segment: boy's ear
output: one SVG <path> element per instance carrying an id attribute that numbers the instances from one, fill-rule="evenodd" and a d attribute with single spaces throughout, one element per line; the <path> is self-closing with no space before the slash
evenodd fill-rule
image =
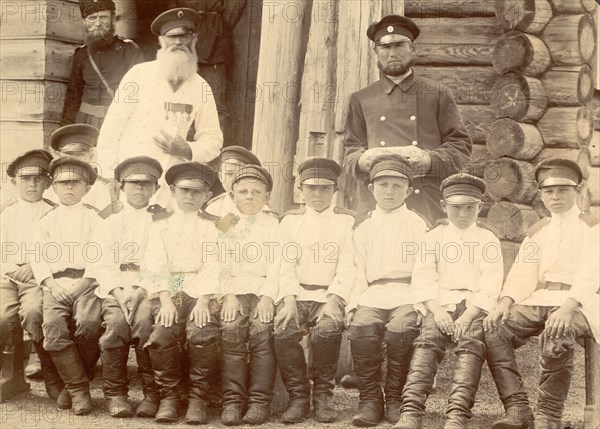
<path id="1" fill-rule="evenodd" d="M 408 185 L 406 193 L 406 197 L 410 196 L 414 191 L 414 187 L 413 189 L 410 185 L 409 187 Z"/>
<path id="2" fill-rule="evenodd" d="M 161 185 L 157 183 L 155 187 L 155 189 L 153 193 L 153 195 L 156 194 L 161 187 Z"/>
<path id="3" fill-rule="evenodd" d="M 266 198 L 265 196 L 267 203 L 269 200 L 271 195 L 271 191 L 267 191 L 266 194 Z"/>
<path id="4" fill-rule="evenodd" d="M 442 209 L 445 212 L 443 213 L 447 213 L 447 204 L 443 199 L 441 200 L 440 201 L 440 205 Z"/>
<path id="5" fill-rule="evenodd" d="M 16 180 L 15 178 L 11 178 L 10 181 L 12 184 L 16 186 Z"/>
<path id="6" fill-rule="evenodd" d="M 583 188 L 582 185 L 583 184 L 580 184 L 575 187 L 575 192 L 580 193 L 581 193 Z"/>
<path id="7" fill-rule="evenodd" d="M 368 186 L 368 190 L 372 193 L 374 193 L 374 185 L 373 183 L 369 183 Z"/>
<path id="8" fill-rule="evenodd" d="M 210 190 L 207 194 L 206 202 L 207 201 L 208 201 L 212 198 L 213 192 L 211 191 Z"/>
<path id="9" fill-rule="evenodd" d="M 175 185 L 169 185 L 169 190 L 170 188 L 171 193 L 175 193 L 174 192 L 176 188 Z"/>

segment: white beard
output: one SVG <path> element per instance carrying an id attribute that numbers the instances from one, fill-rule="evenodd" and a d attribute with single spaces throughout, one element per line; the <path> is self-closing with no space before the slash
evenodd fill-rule
<path id="1" fill-rule="evenodd" d="M 173 51 L 167 50 L 168 48 L 161 47 L 157 53 L 157 59 L 159 75 L 171 82 L 185 81 L 195 74 L 197 71 L 197 55 L 195 51 L 185 47 L 186 51 L 177 50 Z"/>

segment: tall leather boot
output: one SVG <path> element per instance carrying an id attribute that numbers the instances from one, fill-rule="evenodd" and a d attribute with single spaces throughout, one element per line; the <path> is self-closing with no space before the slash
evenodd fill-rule
<path id="1" fill-rule="evenodd" d="M 275 338 L 274 343 L 277 360 L 281 376 L 289 396 L 288 405 L 281 418 L 282 423 L 302 423 L 309 413 L 310 385 L 307 373 L 307 367 L 303 350 L 299 342 L 292 340 Z"/>
<path id="2" fill-rule="evenodd" d="M 538 408 L 535 425 L 536 429 L 539 427 L 546 429 L 561 426 L 561 420 L 564 408 L 564 403 L 568 395 L 573 369 L 573 360 L 574 352 L 571 348 L 558 357 L 541 356 L 541 369 L 540 380 L 538 390 Z"/>
<path id="3" fill-rule="evenodd" d="M 446 423 L 443 429 L 466 429 L 468 421 L 472 416 L 471 410 L 474 404 L 477 391 L 480 380 L 483 362 L 483 358 L 472 353 L 462 352 L 457 355 L 457 361 L 454 368 L 453 378 L 450 390 L 446 413 L 448 418 Z"/>
<path id="4" fill-rule="evenodd" d="M 100 358 L 100 349 L 98 341 L 87 341 L 80 339 L 75 341 L 75 343 L 88 377 L 90 381 L 94 379 L 95 371 L 96 366 Z"/>
<path id="5" fill-rule="evenodd" d="M 419 347 L 414 349 L 413 356 L 410 365 L 410 369 L 408 373 L 402 395 L 403 399 L 402 406 L 402 410 L 399 419 L 393 428 L 398 429 L 422 429 L 422 418 L 425 412 L 425 402 L 431 391 L 437 369 L 439 356 L 435 350 Z"/>
<path id="6" fill-rule="evenodd" d="M 227 426 L 237 426 L 242 424 L 242 418 L 246 401 L 246 388 L 248 355 L 247 346 L 245 341 L 233 342 L 227 341 L 223 339 L 221 343 L 223 356 L 223 408 L 221 416 L 222 423 Z"/>
<path id="7" fill-rule="evenodd" d="M 513 346 L 508 340 L 503 340 L 500 333 L 495 333 L 499 336 L 492 341 L 486 339 L 486 357 L 489 368 L 497 388 L 498 394 L 505 408 L 505 417 L 496 422 L 492 425 L 492 429 L 518 429 L 533 428 L 533 414 L 529 405 L 527 396 L 518 367 Z"/>
<path id="8" fill-rule="evenodd" d="M 158 387 L 155 382 L 149 352 L 145 349 L 136 347 L 135 351 L 138 368 L 138 372 L 144 397 L 136 410 L 136 416 L 152 418 L 157 414 L 160 397 Z"/>
<path id="9" fill-rule="evenodd" d="M 71 344 L 61 351 L 51 351 L 50 354 L 55 366 L 59 373 L 71 398 L 73 411 L 77 415 L 83 415 L 88 413 L 93 409 L 89 388 L 89 381 L 83 363 L 75 345 Z"/>
<path id="10" fill-rule="evenodd" d="M 276 360 L 272 333 L 269 331 L 250 337 L 249 342 L 250 357 L 249 368 L 248 403 L 248 409 L 244 415 L 243 420 L 245 424 L 257 425 L 265 423 L 270 418 L 270 408 L 273 392 L 277 365 Z"/>
<path id="11" fill-rule="evenodd" d="M 180 396 L 180 380 L 181 376 L 180 372 L 179 351 L 179 347 L 175 346 L 166 350 L 157 350 L 149 349 L 149 353 L 155 381 L 158 386 L 160 394 L 160 401 L 158 410 L 155 417 L 155 421 L 168 423 L 175 422 L 178 417 L 178 408 Z"/>
<path id="12" fill-rule="evenodd" d="M 394 424 L 399 420 L 402 403 L 402 393 L 406 380 L 409 371 L 413 349 L 412 343 L 417 333 L 398 333 L 387 331 L 385 337 L 387 348 L 387 372 L 386 381 L 384 389 L 385 394 L 386 414 L 386 420 L 390 423 Z"/>
<path id="13" fill-rule="evenodd" d="M 189 344 L 188 349 L 190 360 L 189 402 L 187 411 L 184 420 L 187 424 L 204 424 L 208 422 L 208 414 L 209 388 L 217 357 L 217 343 L 203 346 Z"/>
<path id="14" fill-rule="evenodd" d="M 381 389 L 381 367 L 382 363 L 381 340 L 377 335 L 370 337 L 364 337 L 359 341 L 355 340 L 351 340 L 351 349 L 354 366 L 356 372 L 359 380 L 359 397 L 358 414 L 354 416 L 352 421 L 355 426 L 364 427 L 374 426 L 378 424 L 383 417 L 384 412 L 383 407 L 383 393 Z"/>
<path id="15" fill-rule="evenodd" d="M 49 397 L 56 401 L 64 388 L 64 383 L 59 374 L 48 351 L 43 348 L 43 341 L 36 342 L 32 342 L 40 360 L 46 391 Z M 69 409 L 70 407 L 70 396 L 66 395 L 69 399 Z"/>
<path id="16" fill-rule="evenodd" d="M 115 348 L 102 350 L 101 355 L 103 378 L 103 392 L 105 397 L 108 401 L 108 406 L 109 414 L 114 417 L 129 417 L 133 416 L 133 411 L 127 400 L 128 387 L 127 364 L 129 349 L 126 345 Z"/>
<path id="17" fill-rule="evenodd" d="M 313 404 L 315 420 L 327 423 L 337 421 L 337 413 L 330 403 L 335 385 L 335 377 L 337 370 L 337 364 L 340 354 L 341 334 L 326 338 L 315 333 L 311 341 L 312 357 L 312 366 L 311 370 L 313 382 Z"/>

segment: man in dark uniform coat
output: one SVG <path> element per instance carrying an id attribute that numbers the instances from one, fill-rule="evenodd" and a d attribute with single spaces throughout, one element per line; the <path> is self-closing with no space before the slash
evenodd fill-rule
<path id="1" fill-rule="evenodd" d="M 171 7 L 188 7 L 199 12 L 198 35 L 196 47 L 198 58 L 198 72 L 209 84 L 215 99 L 220 123 L 224 136 L 224 145 L 228 147 L 232 135 L 231 122 L 231 114 L 226 102 L 226 95 L 228 91 L 227 68 L 231 66 L 233 58 L 233 31 L 244 11 L 247 0 L 171 0 Z"/>
<path id="2" fill-rule="evenodd" d="M 106 112 L 113 99 L 114 93 L 126 72 L 134 65 L 144 61 L 143 53 L 133 41 L 120 38 L 114 34 L 115 6 L 113 0 L 80 0 L 80 9 L 86 34 L 84 39 L 85 44 L 75 50 L 63 111 L 61 126 L 76 123 L 85 123 L 100 128 L 104 119 Z M 125 99 L 128 94 L 120 94 L 121 99 Z M 91 54 L 94 64 L 90 59 Z"/>
<path id="3" fill-rule="evenodd" d="M 415 210 L 433 224 L 435 220 L 444 216 L 439 203 L 442 198 L 439 188 L 443 179 L 459 171 L 470 157 L 472 144 L 452 94 L 444 85 L 422 77 L 418 77 L 412 68 L 416 55 L 414 41 L 420 32 L 413 20 L 397 15 L 389 15 L 370 25 L 366 34 L 375 44 L 374 49 L 378 59 L 378 66 L 381 71 L 381 79 L 351 96 L 345 131 L 343 166 L 348 173 L 359 180 L 368 180 L 368 172 L 374 158 L 384 153 L 397 153 L 409 159 L 417 173 L 413 183 L 414 193 L 405 200 L 408 208 Z M 360 189 L 359 208 L 374 208 L 374 201 L 365 184 Z"/>

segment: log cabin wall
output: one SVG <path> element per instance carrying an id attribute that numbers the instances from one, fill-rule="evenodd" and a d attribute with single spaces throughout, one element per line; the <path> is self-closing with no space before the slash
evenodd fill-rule
<path id="1" fill-rule="evenodd" d="M 2 186 L 7 182 L 5 171 L 6 165 L 19 154 L 30 149 L 46 147 L 49 136 L 59 125 L 70 71 L 72 54 L 75 48 L 81 44 L 83 31 L 78 1 L 64 0 L 25 2 L 0 1 L 0 37 L 1 67 L 0 80 L 1 90 L 0 127 L 2 174 Z"/>

